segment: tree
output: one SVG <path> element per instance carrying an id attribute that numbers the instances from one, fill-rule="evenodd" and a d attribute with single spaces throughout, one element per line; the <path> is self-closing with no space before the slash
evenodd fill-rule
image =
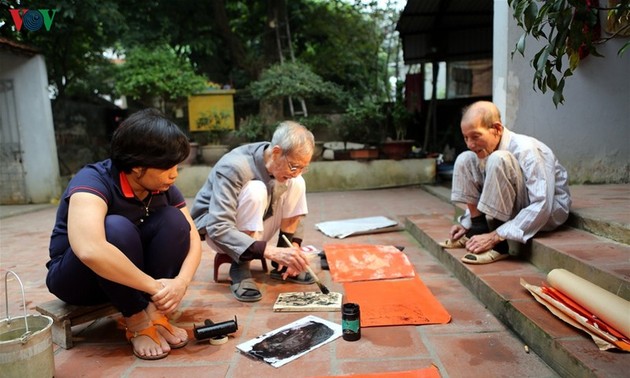
<path id="1" fill-rule="evenodd" d="M 325 80 L 336 83 L 355 98 L 360 99 L 367 93 L 378 96 L 384 93 L 384 87 L 378 83 L 383 76 L 382 71 L 384 65 L 379 55 L 385 35 L 380 25 L 382 14 L 366 13 L 365 8 L 339 1 L 323 2 L 308 1 L 298 9 L 294 9 L 292 29 L 296 42 L 298 58 L 313 68 L 314 72 L 318 74 Z"/>
<path id="2" fill-rule="evenodd" d="M 124 62 L 117 73 L 116 88 L 120 93 L 142 102 L 148 106 L 153 106 L 153 99 L 158 99 L 159 107 L 163 112 L 167 111 L 166 106 L 167 102 L 176 102 L 181 101 L 191 94 L 207 87 L 207 79 L 201 75 L 197 75 L 189 61 L 185 58 L 177 55 L 173 49 L 168 46 L 162 46 L 155 48 L 146 48 L 140 47 L 130 50 Z"/>
<path id="3" fill-rule="evenodd" d="M 547 42 L 534 56 L 531 63 L 535 70 L 534 82 L 534 89 L 539 88 L 544 94 L 548 89 L 553 91 L 553 101 L 556 106 L 564 102 L 563 91 L 566 78 L 570 77 L 577 68 L 581 60 L 590 55 L 598 57 L 603 57 L 597 50 L 597 46 L 616 36 L 625 36 L 627 42 L 618 50 L 618 55 L 622 55 L 630 46 L 630 0 L 619 0 L 612 3 L 612 8 L 598 7 L 598 0 L 548 0 L 543 2 L 538 0 L 508 0 L 518 24 L 525 32 L 518 41 L 512 55 L 517 51 L 524 57 L 526 36 L 530 36 Z M 606 37 L 601 36 L 599 10 L 608 11 L 608 22 L 613 28 L 613 34 Z M 568 67 L 563 66 L 568 57 Z"/>
<path id="4" fill-rule="evenodd" d="M 22 6 L 3 0 L 0 4 L 8 9 L 1 12 L 8 17 L 5 27 L 0 28 L 0 35 L 36 47 L 46 58 L 49 81 L 56 97 L 63 97 L 66 93 L 70 95 L 77 94 L 111 93 L 111 83 L 102 79 L 109 68 L 109 63 L 102 53 L 115 45 L 119 37 L 126 29 L 124 18 L 119 9 L 119 2 L 114 0 L 60 0 L 53 2 L 41 0 L 33 0 Z M 43 28 L 37 31 L 30 31 L 23 27 L 18 31 L 12 20 L 13 16 L 9 16 L 9 9 L 15 10 L 32 9 L 50 9 L 49 14 L 53 15 L 49 31 Z"/>

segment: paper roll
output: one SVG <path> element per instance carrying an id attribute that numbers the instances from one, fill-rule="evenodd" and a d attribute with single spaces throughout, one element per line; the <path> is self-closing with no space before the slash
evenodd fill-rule
<path id="1" fill-rule="evenodd" d="M 564 269 L 554 269 L 547 275 L 547 280 L 550 285 L 567 296 L 628 338 L 630 338 L 630 302 Z"/>

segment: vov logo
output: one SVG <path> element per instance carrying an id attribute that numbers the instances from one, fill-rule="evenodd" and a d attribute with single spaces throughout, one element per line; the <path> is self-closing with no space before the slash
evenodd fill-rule
<path id="1" fill-rule="evenodd" d="M 17 31 L 20 32 L 23 26 L 30 31 L 39 31 L 43 25 L 48 32 L 52 25 L 54 17 L 58 9 L 27 9 L 23 8 L 21 9 L 10 9 L 9 11 L 13 19 Z"/>

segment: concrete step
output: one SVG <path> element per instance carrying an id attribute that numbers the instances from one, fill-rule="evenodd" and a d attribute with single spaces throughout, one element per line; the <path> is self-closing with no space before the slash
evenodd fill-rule
<path id="1" fill-rule="evenodd" d="M 519 284 L 521 278 L 534 285 L 539 285 L 546 280 L 546 274 L 553 268 L 564 268 L 626 299 L 630 292 L 630 250 L 628 245 L 594 235 L 586 231 L 566 226 L 556 232 L 537 236 L 518 259 L 511 259 L 488 265 L 476 266 L 462 263 L 460 259 L 465 253 L 464 249 L 444 250 L 437 244 L 445 239 L 457 213 L 462 209 L 454 207 L 452 214 L 442 214 L 407 217 L 406 226 L 409 232 L 431 253 L 437 258 L 486 305 L 489 310 L 523 339 L 524 343 L 541 357 L 562 376 L 579 377 L 610 377 L 623 376 L 630 368 L 630 354 L 599 351 L 590 336 L 566 324 L 537 302 L 529 292 Z M 426 187 L 441 200 L 449 202 L 450 188 Z"/>
<path id="2" fill-rule="evenodd" d="M 569 218 L 566 225 L 625 244 L 630 244 L 630 184 L 614 184 L 612 185 L 584 185 L 570 186 L 573 201 Z M 429 185 L 422 187 L 439 198 L 450 203 L 450 182 L 445 182 L 441 185 Z M 459 205 L 456 209 L 457 215 L 462 214 L 465 206 Z"/>
<path id="3" fill-rule="evenodd" d="M 615 221 L 615 217 L 595 215 L 593 209 L 584 207 L 577 208 L 573 207 L 570 219 L 582 219 L 580 223 L 570 223 L 551 233 L 543 233 L 534 238 L 521 251 L 522 257 L 546 273 L 556 268 L 564 268 L 625 299 L 630 301 L 630 245 L 618 240 L 627 240 L 630 233 L 630 226 L 626 223 Z M 423 188 L 442 200 L 450 203 L 450 188 L 442 186 L 424 186 Z M 587 186 L 581 186 L 574 190 L 574 203 L 584 202 L 586 196 L 590 197 L 591 188 Z M 463 204 L 454 205 L 453 221 L 464 212 Z M 601 193 L 598 195 L 610 198 L 611 194 Z M 613 193 L 619 192 L 617 186 L 614 186 Z M 588 229 L 578 227 L 581 225 L 589 225 Z M 617 209 L 616 204 L 607 211 Z M 589 230 L 599 230 L 596 235 Z M 595 206 L 601 212 L 603 206 Z M 575 224 L 578 228 L 567 225 Z"/>

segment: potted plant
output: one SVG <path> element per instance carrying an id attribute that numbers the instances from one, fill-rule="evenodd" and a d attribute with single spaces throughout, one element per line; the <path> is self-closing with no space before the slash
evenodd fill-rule
<path id="1" fill-rule="evenodd" d="M 248 143 L 264 141 L 269 141 L 273 131 L 273 127 L 265 122 L 262 116 L 258 115 L 250 115 L 241 120 L 237 130 L 235 132 L 235 136 Z"/>
<path id="2" fill-rule="evenodd" d="M 231 115 L 226 112 L 220 112 L 212 110 L 206 112 L 201 112 L 197 120 L 197 130 L 196 134 L 201 146 L 201 155 L 205 164 L 214 165 L 229 149 L 228 145 L 223 144 L 223 138 L 232 130 L 225 124 Z"/>
<path id="3" fill-rule="evenodd" d="M 389 159 L 400 160 L 408 157 L 412 150 L 414 142 L 415 141 L 406 139 L 407 132 L 409 123 L 412 117 L 411 113 L 407 110 L 401 101 L 396 101 L 390 108 L 389 112 L 391 121 L 394 129 L 395 135 L 393 139 L 389 138 L 382 143 L 381 147 L 383 154 L 389 158 Z"/>
<path id="4" fill-rule="evenodd" d="M 339 126 L 338 133 L 344 144 L 344 151 L 335 151 L 335 160 L 339 154 L 345 158 L 365 160 L 378 158 L 379 150 L 372 146 L 376 144 L 382 139 L 383 127 L 385 117 L 382 111 L 380 104 L 368 98 L 356 103 L 352 103 L 348 106 Z M 357 143 L 363 146 L 361 148 L 350 148 L 349 146 Z"/>

